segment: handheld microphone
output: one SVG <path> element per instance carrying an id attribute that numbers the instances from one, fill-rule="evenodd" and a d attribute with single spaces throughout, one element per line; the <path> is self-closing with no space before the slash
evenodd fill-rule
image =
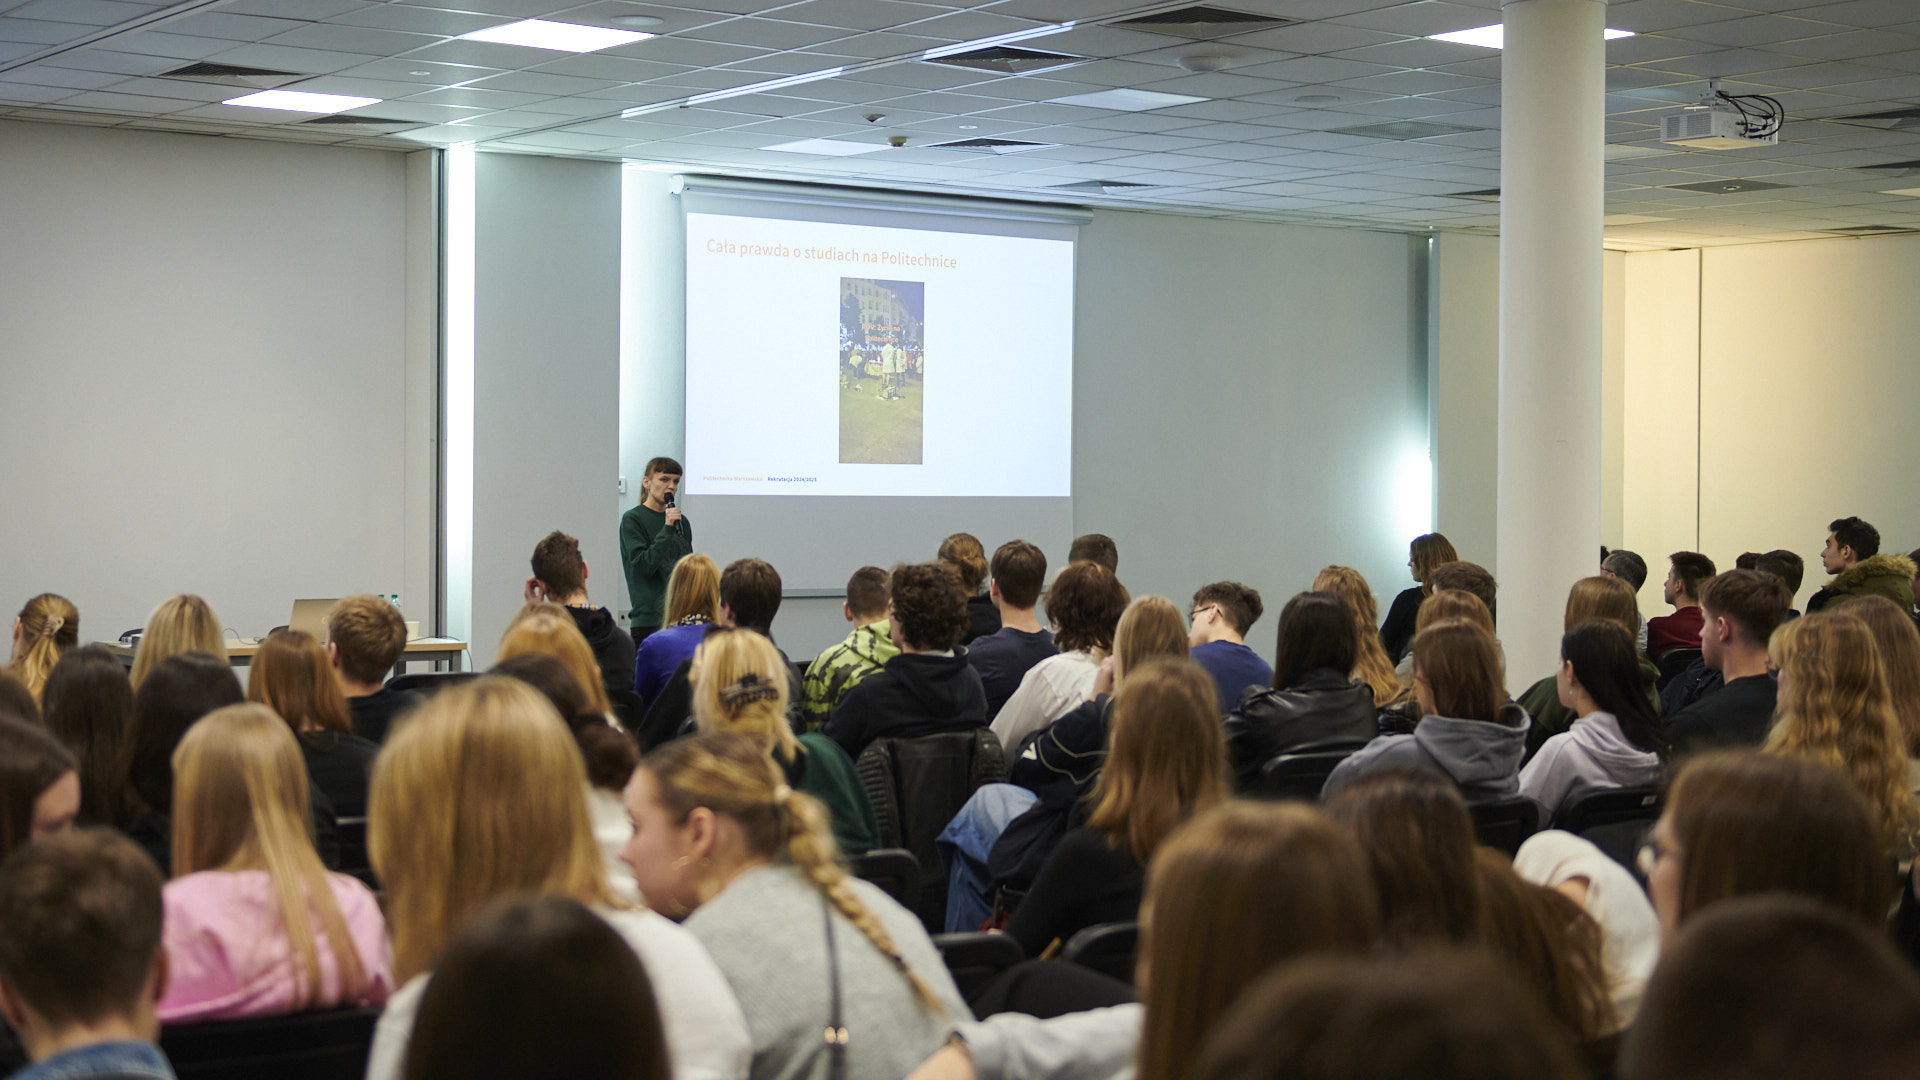
<path id="1" fill-rule="evenodd" d="M 663 505 L 665 509 L 671 509 L 675 507 L 675 496 L 673 492 L 668 492 L 664 499 Z M 676 522 L 672 527 L 676 535 L 684 539 L 685 535 L 683 525 L 684 517 L 681 522 Z"/>

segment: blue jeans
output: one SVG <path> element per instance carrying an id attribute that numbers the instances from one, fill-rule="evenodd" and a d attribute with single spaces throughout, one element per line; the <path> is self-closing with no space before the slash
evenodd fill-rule
<path id="1" fill-rule="evenodd" d="M 993 783 L 978 788 L 937 838 L 937 844 L 947 865 L 949 882 L 945 929 L 948 933 L 978 930 L 993 914 L 987 863 L 991 849 L 1010 823 L 1039 801 L 1036 793 L 1014 784 Z"/>

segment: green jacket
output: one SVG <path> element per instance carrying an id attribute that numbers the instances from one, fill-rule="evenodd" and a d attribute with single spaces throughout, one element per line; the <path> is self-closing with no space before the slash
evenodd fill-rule
<path id="1" fill-rule="evenodd" d="M 619 534 L 621 558 L 631 601 L 630 628 L 637 633 L 660 628 L 664 614 L 664 599 L 668 581 L 677 562 L 692 551 L 692 529 L 690 521 L 683 516 L 677 531 L 665 525 L 665 511 L 654 511 L 641 504 L 627 511 L 621 519 Z"/>
<path id="2" fill-rule="evenodd" d="M 1916 570 L 1914 562 L 1905 555 L 1878 554 L 1861 561 L 1841 572 L 1809 601 L 1808 611 L 1818 611 L 1841 599 L 1872 595 L 1884 596 L 1911 614 L 1914 605 L 1911 589 Z"/>
<path id="3" fill-rule="evenodd" d="M 792 763 L 784 768 L 790 785 L 795 789 L 819 799 L 829 812 L 836 841 L 845 855 L 862 855 L 878 844 L 879 829 L 875 815 L 853 762 L 839 745 L 824 734 L 800 735 L 801 752 Z"/>
<path id="4" fill-rule="evenodd" d="M 803 683 L 802 710 L 808 731 L 817 731 L 827 722 L 834 707 L 846 692 L 901 652 L 891 637 L 888 623 L 883 620 L 854 629 L 846 639 L 821 653 L 808 667 Z"/>

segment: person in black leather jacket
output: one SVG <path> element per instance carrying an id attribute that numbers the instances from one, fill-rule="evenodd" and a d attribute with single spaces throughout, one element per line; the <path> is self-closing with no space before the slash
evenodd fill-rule
<path id="1" fill-rule="evenodd" d="M 1280 615 L 1273 689 L 1249 688 L 1225 719 L 1227 745 L 1237 790 L 1245 794 L 1257 786 L 1262 765 L 1281 754 L 1359 748 L 1379 733 L 1371 689 L 1350 677 L 1358 648 L 1357 627 L 1346 602 L 1332 593 L 1306 592 L 1291 598 Z"/>

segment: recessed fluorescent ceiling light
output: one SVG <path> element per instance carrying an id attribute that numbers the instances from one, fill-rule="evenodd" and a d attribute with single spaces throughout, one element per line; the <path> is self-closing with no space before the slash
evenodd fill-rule
<path id="1" fill-rule="evenodd" d="M 535 19 L 529 19 L 461 35 L 463 39 L 577 53 L 593 52 L 657 36 L 649 33 Z"/>
<path id="2" fill-rule="evenodd" d="M 1122 88 L 1050 99 L 1049 103 L 1131 112 L 1145 111 L 1210 100 L 1204 97 Z"/>
<path id="3" fill-rule="evenodd" d="M 1882 194 L 1916 197 L 1920 197 L 1920 187 L 1915 188 L 1899 189 L 1878 192 Z"/>
<path id="4" fill-rule="evenodd" d="M 1503 48 L 1503 24 L 1492 25 L 1446 33 L 1429 35 L 1429 39 L 1447 41 L 1495 49 Z M 1604 30 L 1603 37 L 1608 40 L 1635 36 L 1631 31 L 1608 28 Z"/>
<path id="5" fill-rule="evenodd" d="M 383 99 L 368 97 L 360 97 L 280 90 L 267 90 L 222 101 L 227 105 L 266 109 L 323 114 L 331 114 L 378 103 Z"/>
<path id="6" fill-rule="evenodd" d="M 833 156 L 851 156 L 886 149 L 885 145 L 879 144 L 826 139 L 808 139 L 760 148 L 768 151 Z"/>
<path id="7" fill-rule="evenodd" d="M 933 48 L 922 54 L 922 60 L 932 60 L 991 47 L 1007 45 L 1063 32 L 1071 29 L 1077 24 L 1074 20 L 1056 24 L 1049 24 L 986 38 Z"/>

